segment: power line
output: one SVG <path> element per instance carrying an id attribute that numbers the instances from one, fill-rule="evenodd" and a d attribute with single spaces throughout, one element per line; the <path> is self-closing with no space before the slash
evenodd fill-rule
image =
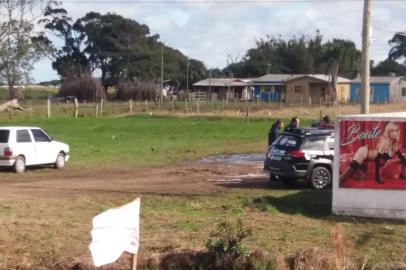
<path id="1" fill-rule="evenodd" d="M 144 0 L 136 1 L 123 0 L 115 1 L 107 0 L 109 1 L 103 1 L 99 0 L 95 1 L 75 1 L 71 1 L 67 0 L 62 2 L 65 4 L 117 4 L 146 5 L 169 4 L 256 4 L 289 3 L 360 3 L 364 0 L 183 0 L 166 0 L 148 1 Z M 383 3 L 394 2 L 406 2 L 406 0 L 373 0 L 373 2 L 379 2 Z"/>

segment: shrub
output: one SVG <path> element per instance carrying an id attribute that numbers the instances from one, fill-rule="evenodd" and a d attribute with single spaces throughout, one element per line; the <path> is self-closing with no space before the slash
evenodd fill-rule
<path id="1" fill-rule="evenodd" d="M 79 77 L 71 79 L 65 79 L 62 83 L 59 92 L 58 96 L 64 97 L 71 96 L 75 96 L 78 100 L 83 101 L 87 101 L 98 102 L 102 99 L 106 99 L 106 94 L 100 82 L 91 77 L 87 72 Z"/>
<path id="2" fill-rule="evenodd" d="M 159 95 L 159 90 L 158 86 L 154 83 L 150 81 L 126 81 L 119 83 L 117 90 L 116 99 L 119 100 L 131 100 L 129 99 L 138 100 L 155 100 Z"/>
<path id="3" fill-rule="evenodd" d="M 210 237 L 205 244 L 209 251 L 217 253 L 232 253 L 238 255 L 248 255 L 248 249 L 242 244 L 242 240 L 251 235 L 252 233 L 251 229 L 244 229 L 241 219 L 240 218 L 234 226 L 230 221 L 226 221 L 220 222 L 217 226 L 216 230 L 210 233 Z"/>

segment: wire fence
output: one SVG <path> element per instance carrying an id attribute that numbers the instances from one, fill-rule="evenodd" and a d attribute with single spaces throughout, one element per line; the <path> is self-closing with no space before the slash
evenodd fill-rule
<path id="1" fill-rule="evenodd" d="M 227 115 L 234 114 L 248 117 L 248 113 L 264 110 L 270 110 L 274 111 L 289 108 L 295 111 L 295 108 L 310 108 L 341 107 L 336 103 L 328 103 L 310 106 L 305 106 L 302 102 L 296 103 L 267 102 L 259 101 L 230 100 L 202 101 L 197 100 L 191 101 L 185 100 L 181 101 L 177 100 L 137 101 L 132 100 L 124 101 L 115 101 L 87 102 L 78 102 L 74 100 L 46 99 L 48 100 L 26 100 L 18 101 L 23 110 L 17 110 L 9 109 L 0 113 L 0 119 L 8 118 L 10 119 L 32 117 L 32 118 L 43 117 L 53 118 L 54 117 L 72 117 L 76 118 L 83 117 L 96 117 L 115 116 L 144 113 L 149 114 L 180 114 L 203 115 L 207 114 L 216 115 Z"/>

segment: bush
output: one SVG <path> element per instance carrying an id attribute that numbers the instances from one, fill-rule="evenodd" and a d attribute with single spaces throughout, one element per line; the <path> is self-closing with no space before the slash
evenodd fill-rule
<path id="1" fill-rule="evenodd" d="M 154 83 L 149 81 L 126 81 L 119 83 L 117 90 L 116 99 L 119 100 L 131 100 L 129 99 L 138 100 L 155 100 L 159 95 L 159 90 L 158 86 Z"/>
<path id="2" fill-rule="evenodd" d="M 205 244 L 209 251 L 217 253 L 233 253 L 237 255 L 248 255 L 248 249 L 242 244 L 242 240 L 251 235 L 252 233 L 251 229 L 247 229 L 243 228 L 243 224 L 240 218 L 235 225 L 228 221 L 224 221 L 219 223 L 216 230 L 210 233 L 210 237 Z"/>
<path id="3" fill-rule="evenodd" d="M 106 100 L 106 94 L 100 82 L 91 77 L 91 74 L 86 73 L 81 76 L 77 78 L 64 80 L 60 88 L 58 96 L 63 97 L 74 96 L 80 101 L 85 101 L 98 102 L 102 99 Z"/>

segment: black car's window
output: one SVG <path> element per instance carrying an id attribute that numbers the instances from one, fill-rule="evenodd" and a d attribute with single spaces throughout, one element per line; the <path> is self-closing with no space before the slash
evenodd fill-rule
<path id="1" fill-rule="evenodd" d="M 300 139 L 299 137 L 283 135 L 278 138 L 278 139 L 275 143 L 275 145 L 280 146 L 285 148 L 289 148 L 296 149 L 300 143 Z"/>
<path id="2" fill-rule="evenodd" d="M 34 140 L 37 142 L 48 142 L 50 140 L 48 136 L 42 131 L 39 129 L 31 129 L 31 131 L 34 137 Z"/>
<path id="3" fill-rule="evenodd" d="M 304 142 L 301 148 L 304 150 L 315 150 L 324 151 L 325 149 L 325 137 L 308 137 Z"/>
<path id="4" fill-rule="evenodd" d="M 9 136 L 10 131 L 8 130 L 0 130 L 0 143 L 6 143 L 8 142 Z"/>
<path id="5" fill-rule="evenodd" d="M 28 130 L 17 130 L 17 141 L 18 143 L 22 143 L 31 142 L 31 138 L 29 134 Z"/>

